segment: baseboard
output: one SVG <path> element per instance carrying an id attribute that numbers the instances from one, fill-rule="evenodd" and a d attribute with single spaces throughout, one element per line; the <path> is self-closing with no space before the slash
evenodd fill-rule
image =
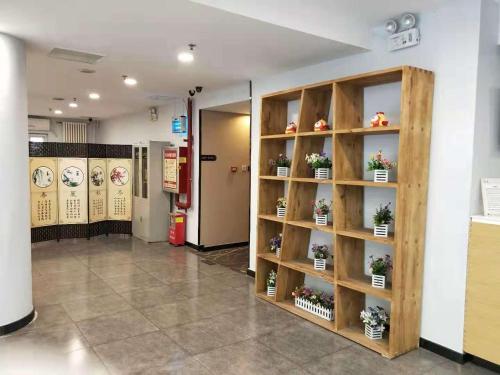
<path id="1" fill-rule="evenodd" d="M 194 249 L 204 252 L 218 250 L 248 246 L 250 242 L 245 242 L 235 243 L 225 244 L 212 246 L 196 245 L 185 241 L 185 245 Z"/>
<path id="2" fill-rule="evenodd" d="M 247 269 L 247 275 L 252 277 L 255 278 L 255 271 L 251 270 L 252 269 Z"/>
<path id="3" fill-rule="evenodd" d="M 500 374 L 500 365 L 496 364 L 478 357 L 474 356 L 472 356 L 471 362 L 479 366 L 487 369 Z"/>
<path id="4" fill-rule="evenodd" d="M 456 352 L 450 349 L 440 345 L 432 342 L 421 337 L 419 345 L 423 348 L 435 353 L 455 362 L 462 364 L 471 360 L 472 356 L 469 354 Z"/>
<path id="5" fill-rule="evenodd" d="M 35 314 L 35 310 L 33 309 L 29 314 L 22 318 L 16 321 L 6 325 L 2 326 L 0 326 L 0 336 L 5 335 L 6 335 L 22 328 L 30 323 L 34 318 Z"/>

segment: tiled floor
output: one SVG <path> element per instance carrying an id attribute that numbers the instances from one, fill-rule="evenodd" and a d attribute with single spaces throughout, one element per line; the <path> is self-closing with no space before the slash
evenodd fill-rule
<path id="1" fill-rule="evenodd" d="M 239 272 L 246 273 L 248 268 L 249 262 L 249 247 L 241 247 L 237 248 L 234 248 L 218 250 L 204 252 L 200 252 L 197 254 L 209 261 L 214 262 L 221 265 L 226 266 L 234 270 Z"/>
<path id="2" fill-rule="evenodd" d="M 487 371 L 469 364 L 461 366 L 425 350 L 418 350 L 391 361 L 309 323 L 276 307 L 256 299 L 253 295 L 253 278 L 219 265 L 208 265 L 190 250 L 170 247 L 164 244 L 147 244 L 134 239 L 123 239 L 114 237 L 37 245 L 33 250 L 33 277 L 34 299 L 38 317 L 32 324 L 9 336 L 0 338 L 0 374 L 98 375 L 103 374 L 323 374 L 491 374 Z"/>

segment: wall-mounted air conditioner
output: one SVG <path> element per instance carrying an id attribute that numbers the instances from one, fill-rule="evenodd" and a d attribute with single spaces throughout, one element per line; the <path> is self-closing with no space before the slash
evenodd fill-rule
<path id="1" fill-rule="evenodd" d="M 28 118 L 28 130 L 30 133 L 33 132 L 49 132 L 50 130 L 50 120 L 48 119 Z"/>

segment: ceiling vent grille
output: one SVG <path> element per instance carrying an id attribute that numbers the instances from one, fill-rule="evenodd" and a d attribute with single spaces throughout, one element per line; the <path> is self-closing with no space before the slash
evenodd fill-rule
<path id="1" fill-rule="evenodd" d="M 91 64 L 95 64 L 101 60 L 105 56 L 90 53 L 71 50 L 58 48 L 53 48 L 49 54 L 49 57 L 75 62 Z"/>

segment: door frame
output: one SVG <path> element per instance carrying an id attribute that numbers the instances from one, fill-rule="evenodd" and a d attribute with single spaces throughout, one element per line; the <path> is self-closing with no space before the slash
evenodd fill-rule
<path id="1" fill-rule="evenodd" d="M 202 112 L 205 110 L 210 110 L 207 108 L 199 109 L 198 114 L 198 131 L 197 129 L 199 146 L 198 165 L 198 208 L 198 225 L 197 246 L 193 246 L 196 250 L 203 251 L 209 251 L 230 248 L 248 246 L 251 238 L 244 242 L 226 244 L 211 246 L 205 246 L 201 244 L 201 226 L 202 222 L 201 217 L 201 212 L 202 208 L 201 201 L 202 173 L 202 146 L 203 142 L 202 137 L 202 127 L 203 119 Z M 249 143 L 249 171 L 250 175 L 249 182 L 249 205 L 248 209 L 249 225 L 248 232 L 250 237 L 251 222 L 251 218 L 250 214 L 251 210 L 251 202 L 252 196 L 251 187 L 252 175 L 253 171 L 251 167 L 252 136 L 252 112 L 251 81 L 250 83 L 250 100 L 249 98 L 250 110 Z"/>

